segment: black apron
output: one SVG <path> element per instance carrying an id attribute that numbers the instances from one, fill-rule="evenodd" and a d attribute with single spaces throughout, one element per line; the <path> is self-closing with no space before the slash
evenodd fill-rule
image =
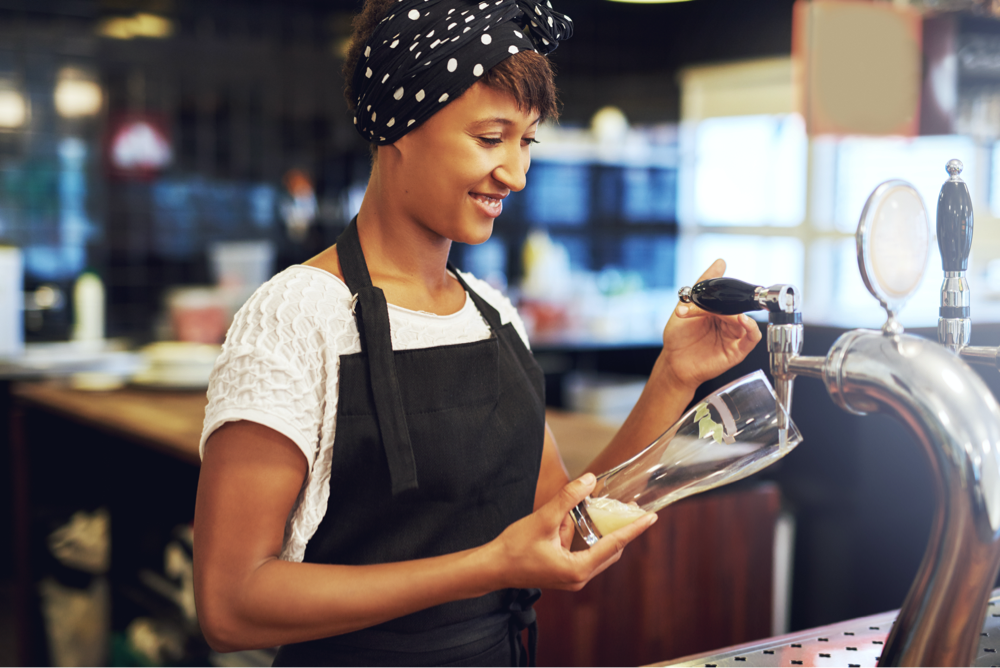
<path id="1" fill-rule="evenodd" d="M 542 372 L 511 323 L 502 326 L 498 312 L 455 275 L 491 328 L 492 337 L 483 341 L 432 348 L 392 351 L 387 306 L 382 290 L 372 285 L 358 238 L 355 219 L 337 241 L 337 250 L 346 284 L 355 296 L 354 306 L 363 352 L 341 356 L 338 410 L 327 513 L 305 550 L 305 562 L 363 565 L 433 557 L 483 545 L 498 536 L 507 526 L 532 512 L 544 439 L 544 380 Z M 521 665 L 526 659 L 519 632 L 529 628 L 530 659 L 534 660 L 535 623 L 531 606 L 540 593 L 536 590 L 502 590 L 481 597 L 442 604 L 360 631 L 281 647 L 273 665 Z"/>

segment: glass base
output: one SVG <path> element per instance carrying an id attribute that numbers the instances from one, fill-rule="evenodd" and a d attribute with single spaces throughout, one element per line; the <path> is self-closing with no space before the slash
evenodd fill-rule
<path id="1" fill-rule="evenodd" d="M 602 536 L 595 526 L 586 509 L 586 501 L 585 500 L 570 510 L 570 514 L 576 526 L 578 532 L 588 546 L 591 547 L 597 543 Z"/>

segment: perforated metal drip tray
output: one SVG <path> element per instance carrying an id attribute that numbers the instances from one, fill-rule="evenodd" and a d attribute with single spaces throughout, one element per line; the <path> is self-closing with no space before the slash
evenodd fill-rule
<path id="1" fill-rule="evenodd" d="M 898 610 L 731 647 L 704 654 L 694 655 L 655 665 L 668 666 L 716 666 L 720 667 L 777 666 L 848 666 L 871 667 L 876 666 L 889 633 L 898 614 Z M 1000 589 L 996 589 L 990 600 L 975 666 L 1000 666 Z"/>

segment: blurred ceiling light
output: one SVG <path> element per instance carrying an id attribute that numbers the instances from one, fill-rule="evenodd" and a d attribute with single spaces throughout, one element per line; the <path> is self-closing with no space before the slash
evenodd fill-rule
<path id="1" fill-rule="evenodd" d="M 628 133 L 629 125 L 627 118 L 620 108 L 613 106 L 607 106 L 598 110 L 591 119 L 591 131 L 599 143 L 611 143 L 623 141 Z"/>
<path id="2" fill-rule="evenodd" d="M 129 40 L 137 37 L 152 38 L 166 38 L 172 35 L 174 27 L 170 19 L 147 13 L 138 13 L 131 17 L 112 17 L 104 19 L 98 24 L 97 33 L 101 36 L 113 39 Z"/>
<path id="3" fill-rule="evenodd" d="M 84 73 L 73 68 L 64 68 L 59 74 L 58 81 L 54 93 L 54 100 L 57 111 L 64 118 L 77 118 L 95 115 L 100 110 L 103 98 L 102 91 L 99 85 Z"/>
<path id="4" fill-rule="evenodd" d="M 24 125 L 28 116 L 28 105 L 22 93 L 16 90 L 9 88 L 0 88 L 0 128 L 7 129 L 11 129 L 18 128 Z"/>

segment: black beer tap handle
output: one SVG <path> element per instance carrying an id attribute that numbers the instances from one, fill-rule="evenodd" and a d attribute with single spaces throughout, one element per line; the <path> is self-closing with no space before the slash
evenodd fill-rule
<path id="1" fill-rule="evenodd" d="M 683 288 L 680 292 L 681 302 L 692 303 L 709 312 L 722 315 L 732 315 L 759 310 L 765 310 L 765 306 L 760 303 L 759 299 L 760 293 L 764 288 L 732 278 L 713 278 L 698 283 L 690 288 Z"/>
<path id="2" fill-rule="evenodd" d="M 967 185 L 959 176 L 964 166 L 957 160 L 950 160 L 946 167 L 950 177 L 943 185 L 940 192 L 937 209 L 937 234 L 944 272 L 966 271 L 972 242 L 974 222 L 972 201 Z"/>

